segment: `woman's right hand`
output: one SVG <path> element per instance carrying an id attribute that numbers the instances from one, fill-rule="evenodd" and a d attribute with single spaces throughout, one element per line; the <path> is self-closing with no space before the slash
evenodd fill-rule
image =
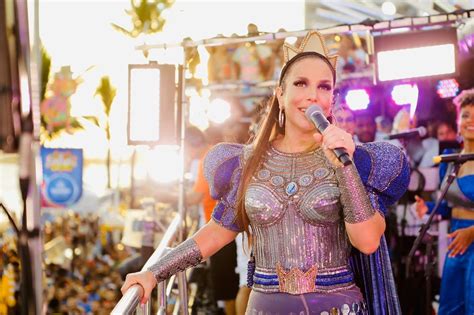
<path id="1" fill-rule="evenodd" d="M 140 271 L 142 272 L 131 273 L 126 275 L 125 281 L 121 289 L 122 295 L 132 286 L 136 284 L 140 285 L 144 292 L 140 303 L 145 304 L 149 298 L 153 289 L 157 283 L 155 278 L 152 272 L 148 271 Z"/>
<path id="2" fill-rule="evenodd" d="M 421 218 L 428 212 L 428 208 L 424 200 L 417 195 L 415 195 L 416 207 L 416 211 L 419 218 Z"/>

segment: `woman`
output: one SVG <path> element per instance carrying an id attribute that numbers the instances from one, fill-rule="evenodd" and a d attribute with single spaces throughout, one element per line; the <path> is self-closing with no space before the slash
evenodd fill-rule
<path id="1" fill-rule="evenodd" d="M 400 310 L 383 234 L 385 227 L 383 215 L 387 205 L 396 201 L 405 191 L 408 183 L 408 169 L 405 157 L 399 149 L 389 144 L 372 144 L 356 147 L 350 134 L 332 124 L 321 134 L 315 131 L 314 125 L 305 117 L 305 110 L 312 104 L 318 104 L 327 116 L 331 115 L 335 77 L 336 56 L 329 56 L 321 35 L 316 32 L 309 32 L 298 49 L 285 44 L 285 62 L 270 108 L 252 145 L 220 144 L 211 150 L 206 159 L 205 169 L 213 197 L 219 200 L 211 222 L 161 260 L 148 271 L 128 275 L 122 290 L 138 282 L 144 289 L 143 302 L 148 298 L 154 285 L 180 270 L 198 263 L 235 238 L 238 233 L 244 231 L 251 236 L 255 267 L 249 279 L 253 284 L 246 314 L 326 314 L 337 312 L 363 314 L 399 314 Z M 343 167 L 332 151 L 336 147 L 345 149 L 354 160 L 354 164 Z M 351 245 L 356 249 L 351 256 Z"/>
<path id="2" fill-rule="evenodd" d="M 474 314 L 474 193 L 474 161 L 468 161 L 461 166 L 456 178 L 451 185 L 440 208 L 440 213 L 446 216 L 451 216 L 451 233 L 447 236 L 452 240 L 448 247 L 448 251 L 443 269 L 441 285 L 439 314 Z M 459 125 L 459 131 L 463 141 L 463 149 L 461 153 L 470 154 L 474 153 L 474 88 L 462 92 L 454 101 L 460 110 Z M 435 207 L 433 203 L 426 204 L 420 197 L 416 196 L 416 209 L 420 218 Z M 440 174 L 444 181 L 452 170 L 453 164 L 442 163 L 440 167 Z"/>

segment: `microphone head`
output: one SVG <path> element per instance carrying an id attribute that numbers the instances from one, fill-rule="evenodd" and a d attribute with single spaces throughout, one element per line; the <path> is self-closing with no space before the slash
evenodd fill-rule
<path id="1" fill-rule="evenodd" d="M 310 120 L 311 120 L 312 113 L 313 114 L 317 112 L 321 112 L 319 113 L 323 114 L 321 107 L 315 104 L 312 104 L 307 108 L 305 112 L 305 116 Z"/>
<path id="2" fill-rule="evenodd" d="M 440 156 L 436 156 L 432 158 L 433 164 L 437 164 L 441 163 L 442 159 L 442 157 Z"/>

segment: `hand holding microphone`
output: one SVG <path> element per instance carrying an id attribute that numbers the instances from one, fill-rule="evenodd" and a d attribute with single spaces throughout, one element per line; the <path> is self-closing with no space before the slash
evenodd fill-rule
<path id="1" fill-rule="evenodd" d="M 345 131 L 334 125 L 331 125 L 323 113 L 321 108 L 317 105 L 313 104 L 306 109 L 305 114 L 308 119 L 315 125 L 320 134 L 315 134 L 316 141 L 322 141 L 322 144 L 327 157 L 336 166 L 348 165 L 352 163 L 351 157 L 355 149 L 355 145 L 351 135 Z"/>

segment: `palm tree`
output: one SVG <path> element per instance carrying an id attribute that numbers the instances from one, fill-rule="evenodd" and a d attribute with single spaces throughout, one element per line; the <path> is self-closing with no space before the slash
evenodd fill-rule
<path id="1" fill-rule="evenodd" d="M 115 29 L 131 37 L 135 38 L 141 34 L 153 34 L 161 31 L 165 23 L 165 19 L 161 16 L 164 10 L 172 6 L 174 0 L 154 0 L 149 2 L 148 0 L 131 0 L 131 9 L 125 11 L 132 19 L 133 28 L 129 30 L 112 22 L 112 25 Z M 134 3 L 139 1 L 139 4 Z"/>
<path id="2" fill-rule="evenodd" d="M 106 136 L 109 146 L 107 150 L 107 158 L 106 162 L 107 168 L 107 187 L 111 189 L 111 178 L 110 174 L 111 162 L 110 141 L 111 137 L 110 130 L 110 123 L 109 121 L 110 117 L 110 113 L 113 101 L 116 95 L 116 88 L 111 85 L 109 76 L 105 76 L 101 78 L 100 85 L 96 88 L 95 96 L 100 95 L 103 105 L 104 112 L 106 117 L 105 128 Z"/>

